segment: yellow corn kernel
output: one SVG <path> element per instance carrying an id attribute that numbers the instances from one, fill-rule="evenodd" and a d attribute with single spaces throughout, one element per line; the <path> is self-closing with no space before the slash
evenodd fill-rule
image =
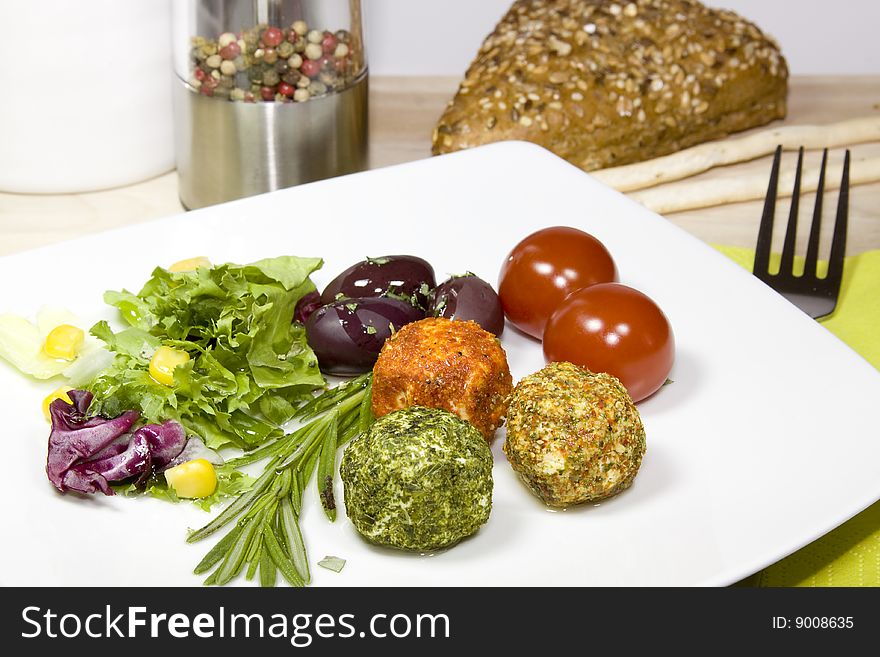
<path id="1" fill-rule="evenodd" d="M 189 272 L 201 268 L 211 268 L 212 266 L 211 262 L 206 257 L 201 256 L 187 259 L 176 262 L 169 267 L 167 271 L 174 272 Z"/>
<path id="2" fill-rule="evenodd" d="M 69 404 L 73 403 L 67 393 L 74 388 L 67 386 L 62 386 L 51 393 L 43 400 L 42 407 L 44 415 L 47 421 L 51 421 L 51 415 L 50 417 L 49 407 L 55 399 L 61 399 Z"/>
<path id="3" fill-rule="evenodd" d="M 61 324 L 50 331 L 45 340 L 43 347 L 45 354 L 51 358 L 70 360 L 74 360 L 78 352 L 84 341 L 84 333 L 81 328 L 66 324 Z"/>
<path id="4" fill-rule="evenodd" d="M 166 480 L 179 498 L 203 498 L 213 494 L 217 486 L 217 479 L 215 470 L 213 465 L 205 459 L 194 459 L 169 469 L 164 472 Z"/>
<path id="5" fill-rule="evenodd" d="M 172 386 L 174 382 L 174 370 L 179 366 L 189 361 L 190 357 L 188 353 L 184 351 L 164 346 L 160 346 L 156 351 L 152 357 L 149 366 L 149 372 L 152 378 L 161 384 L 168 386 Z"/>

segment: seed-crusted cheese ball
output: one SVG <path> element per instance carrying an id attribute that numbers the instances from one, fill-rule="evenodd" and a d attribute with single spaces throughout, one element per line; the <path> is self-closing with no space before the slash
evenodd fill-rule
<path id="1" fill-rule="evenodd" d="M 416 406 L 391 413 L 376 421 L 367 432 L 353 440 L 344 452 L 340 468 L 347 516 L 360 534 L 372 542 L 401 549 L 423 551 L 445 548 L 476 532 L 488 519 L 491 509 L 493 484 L 492 475 L 493 459 L 487 443 L 474 427 L 447 411 Z"/>
<path id="2" fill-rule="evenodd" d="M 513 468 L 534 493 L 550 506 L 560 507 L 604 499 L 629 487 L 638 471 L 646 448 L 645 433 L 638 411 L 625 389 L 615 377 L 602 373 L 593 373 L 567 362 L 552 364 L 520 381 L 510 397 L 507 419 L 507 438 L 503 449 Z"/>
<path id="3" fill-rule="evenodd" d="M 445 409 L 473 424 L 488 441 L 503 421 L 507 398 L 512 388 L 512 380 L 505 352 L 496 337 L 472 321 L 460 321 L 443 318 L 429 318 L 406 325 L 385 342 L 373 370 L 372 409 L 375 416 L 380 417 L 392 411 L 414 405 Z"/>

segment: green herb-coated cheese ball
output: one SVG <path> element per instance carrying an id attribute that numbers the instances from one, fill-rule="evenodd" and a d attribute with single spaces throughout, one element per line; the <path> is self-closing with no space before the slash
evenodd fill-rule
<path id="1" fill-rule="evenodd" d="M 448 411 L 415 406 L 390 413 L 377 420 L 368 431 L 352 441 L 344 453 L 340 469 L 347 515 L 358 531 L 371 542 L 406 550 L 427 551 L 448 547 L 477 531 L 488 519 L 491 509 L 493 484 L 492 475 L 493 459 L 487 443 L 478 430 Z"/>

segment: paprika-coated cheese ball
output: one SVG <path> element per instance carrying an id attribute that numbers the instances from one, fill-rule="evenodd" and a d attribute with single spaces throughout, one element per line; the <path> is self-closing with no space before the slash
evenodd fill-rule
<path id="1" fill-rule="evenodd" d="M 393 411 L 415 405 L 444 409 L 471 423 L 489 441 L 496 429 L 502 424 L 506 410 L 506 400 L 512 389 L 512 380 L 505 352 L 497 338 L 472 321 L 460 321 L 443 318 L 428 318 L 405 326 L 385 342 L 373 370 L 372 409 L 375 417 L 381 417 Z"/>

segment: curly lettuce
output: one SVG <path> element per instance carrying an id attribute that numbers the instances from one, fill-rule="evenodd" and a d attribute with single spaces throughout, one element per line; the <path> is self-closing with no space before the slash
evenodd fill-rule
<path id="1" fill-rule="evenodd" d="M 178 421 L 190 434 L 200 435 L 211 450 L 229 446 L 248 449 L 282 433 L 280 426 L 289 420 L 303 400 L 325 384 L 315 356 L 308 345 L 302 325 L 292 322 L 297 301 L 316 289 L 309 276 L 322 265 L 321 259 L 284 256 L 244 265 L 228 264 L 186 272 L 172 272 L 158 267 L 138 294 L 124 290 L 106 292 L 104 301 L 117 308 L 130 327 L 115 333 L 106 322 L 99 322 L 90 330 L 114 355 L 113 362 L 86 387 L 95 395 L 91 411 L 111 418 L 134 408 L 149 422 Z M 188 351 L 191 360 L 175 369 L 173 387 L 157 383 L 148 372 L 150 358 L 161 345 Z"/>

